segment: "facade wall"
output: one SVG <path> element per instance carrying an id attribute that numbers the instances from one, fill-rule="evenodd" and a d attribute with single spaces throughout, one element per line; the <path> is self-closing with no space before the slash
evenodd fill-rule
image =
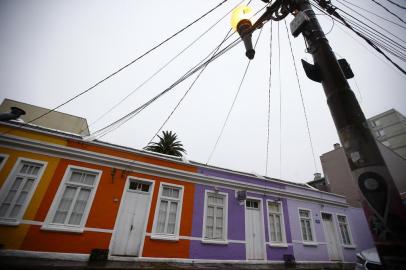
<path id="1" fill-rule="evenodd" d="M 327 193 L 322 193 L 297 185 L 262 179 L 254 176 L 218 169 L 201 168 L 149 155 L 143 156 L 107 145 L 93 144 L 30 132 L 16 131 L 14 135 L 41 142 L 51 149 L 51 145 L 61 147 L 65 152 L 56 154 L 56 150 L 52 150 L 49 154 L 37 150 L 21 149 L 15 146 L 8 146 L 0 140 L 0 153 L 7 156 L 6 162 L 0 169 L 0 184 L 4 184 L 18 158 L 22 157 L 42 161 L 46 166 L 20 223 L 12 226 L 0 225 L 0 242 L 4 249 L 11 250 L 54 252 L 77 254 L 88 254 L 94 249 L 111 249 L 114 241 L 121 205 L 126 192 L 126 184 L 129 178 L 143 179 L 153 182 L 140 256 L 150 258 L 171 258 L 205 260 L 247 260 L 246 218 L 247 208 L 244 201 L 239 202 L 235 192 L 248 188 L 247 196 L 260 202 L 264 247 L 265 261 L 283 262 L 285 255 L 293 255 L 297 261 L 329 261 L 322 225 L 316 221 L 320 219 L 321 211 L 345 214 L 354 236 L 354 247 L 342 249 L 343 261 L 354 261 L 355 251 L 370 245 L 370 235 L 366 235 L 358 224 L 366 225 L 365 217 L 347 207 L 343 198 Z M 100 178 L 94 188 L 94 198 L 90 202 L 89 212 L 80 230 L 66 226 L 56 228 L 49 225 L 50 214 L 66 183 L 67 172 L 73 167 L 99 172 Z M 179 185 L 183 190 L 182 204 L 179 222 L 179 236 L 175 239 L 163 239 L 154 234 L 154 223 L 157 217 L 161 183 Z M 205 201 L 207 192 L 222 194 L 227 197 L 226 236 L 222 243 L 204 240 Z M 284 242 L 276 244 L 270 240 L 268 202 L 278 203 L 282 209 L 283 218 Z M 303 244 L 298 212 L 299 207 L 311 209 L 314 222 L 315 245 Z M 124 160 L 129 160 L 141 164 L 140 170 L 132 169 L 131 164 L 126 167 L 118 164 Z M 109 161 L 101 162 L 98 158 L 105 158 Z M 74 153 L 85 154 L 79 157 Z M 305 199 L 293 199 L 301 196 Z M 330 202 L 323 205 L 323 201 Z"/>

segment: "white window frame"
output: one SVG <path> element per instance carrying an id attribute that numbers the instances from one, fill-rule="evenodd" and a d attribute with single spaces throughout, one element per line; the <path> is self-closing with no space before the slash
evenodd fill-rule
<path id="1" fill-rule="evenodd" d="M 203 219 L 202 238 L 202 242 L 206 243 L 219 244 L 228 244 L 228 193 L 220 192 L 213 190 L 205 190 L 205 199 L 204 204 Z M 223 217 L 223 239 L 209 239 L 205 237 L 206 235 L 206 223 L 207 215 L 206 217 L 208 202 L 208 194 L 212 194 L 224 196 Z"/>
<path id="2" fill-rule="evenodd" d="M 42 165 L 42 166 L 35 181 L 34 182 L 30 192 L 27 195 L 26 200 L 22 206 L 20 212 L 17 217 L 12 219 L 10 218 L 0 218 L 0 224 L 16 226 L 19 225 L 23 217 L 30 202 L 39 182 L 41 181 L 43 174 L 48 163 L 44 161 L 20 157 L 16 161 L 13 167 L 6 180 L 1 188 L 0 197 L 0 203 L 1 203 L 11 187 L 14 181 L 15 177 L 22 162 L 27 162 L 36 163 Z"/>
<path id="3" fill-rule="evenodd" d="M 2 162 L 0 164 L 0 172 L 6 163 L 9 157 L 9 155 L 7 154 L 0 153 L 0 157 L 3 157 L 4 158 Z"/>
<path id="4" fill-rule="evenodd" d="M 299 221 L 300 235 L 301 233 L 302 243 L 305 245 L 318 245 L 316 237 L 316 232 L 315 230 L 313 217 L 311 209 L 303 208 L 298 208 L 298 213 Z M 306 240 L 304 240 L 302 229 L 301 221 L 300 210 L 309 211 L 310 221 L 310 227 L 312 235 L 313 240 L 312 241 Z"/>
<path id="5" fill-rule="evenodd" d="M 355 248 L 355 246 L 352 235 L 351 230 L 349 223 L 349 220 L 347 215 L 343 214 L 336 213 L 335 216 L 337 224 L 338 230 L 338 232 L 340 236 L 341 243 L 344 248 Z M 346 224 L 349 236 L 350 244 L 344 244 L 344 242 L 342 236 L 340 224 L 339 218 L 338 217 L 340 216 L 345 217 L 346 221 Z"/>
<path id="6" fill-rule="evenodd" d="M 282 201 L 278 201 L 272 200 L 267 199 L 266 202 L 267 212 L 268 232 L 269 245 L 271 246 L 280 247 L 286 247 L 288 246 L 286 240 L 286 233 L 285 229 L 284 216 L 283 205 Z M 282 242 L 278 242 L 274 241 L 271 240 L 270 223 L 269 214 L 270 212 L 268 203 L 275 203 L 279 204 L 280 210 L 281 224 L 281 228 Z"/>
<path id="7" fill-rule="evenodd" d="M 179 234 L 181 217 L 182 213 L 183 203 L 183 198 L 184 186 L 165 182 L 160 182 L 159 192 L 155 209 L 153 226 L 152 230 L 151 239 L 157 239 L 175 241 L 179 240 Z M 177 188 L 179 189 L 178 208 L 177 210 L 178 212 L 176 219 L 175 225 L 175 229 L 174 234 L 170 234 L 158 233 L 156 232 L 158 220 L 160 204 L 161 204 L 162 194 L 164 185 L 165 186 Z"/>
<path id="8" fill-rule="evenodd" d="M 41 228 L 42 230 L 59 231 L 63 231 L 79 233 L 83 233 L 85 225 L 87 221 L 90 210 L 92 206 L 93 202 L 98 186 L 102 173 L 102 171 L 85 167 L 70 165 L 68 165 L 65 171 L 65 173 L 59 186 L 48 213 L 44 223 Z M 91 190 L 89 197 L 88 202 L 84 211 L 83 216 L 79 225 L 74 225 L 51 223 L 56 213 L 57 208 L 65 190 L 66 186 L 68 186 L 67 182 L 72 170 L 78 170 L 97 174 L 95 180 L 93 188 Z"/>

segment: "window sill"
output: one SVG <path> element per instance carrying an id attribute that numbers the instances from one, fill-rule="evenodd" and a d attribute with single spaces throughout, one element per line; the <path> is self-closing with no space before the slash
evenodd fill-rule
<path id="1" fill-rule="evenodd" d="M 356 249 L 356 246 L 354 245 L 343 245 L 342 244 L 343 248 L 348 249 Z"/>
<path id="2" fill-rule="evenodd" d="M 228 241 L 224 240 L 216 240 L 206 239 L 202 239 L 202 241 L 200 241 L 204 244 L 208 244 L 221 245 L 228 245 Z"/>
<path id="3" fill-rule="evenodd" d="M 177 235 L 151 235 L 150 238 L 154 240 L 158 240 L 171 241 L 175 241 L 173 242 L 179 241 L 179 236 Z"/>
<path id="4" fill-rule="evenodd" d="M 43 225 L 41 228 L 41 230 L 47 231 L 51 231 L 64 232 L 76 233 L 80 234 L 83 233 L 84 229 L 80 227 L 59 226 L 56 225 Z"/>
<path id="5" fill-rule="evenodd" d="M 304 241 L 301 243 L 305 246 L 318 246 L 318 242 L 308 242 Z"/>
<path id="6" fill-rule="evenodd" d="M 0 219 L 0 225 L 11 226 L 18 226 L 20 223 L 20 221 L 13 219 L 15 220 L 9 219 Z"/>
<path id="7" fill-rule="evenodd" d="M 288 244 L 286 243 L 269 243 L 267 244 L 271 247 L 282 248 L 287 248 L 288 246 Z"/>

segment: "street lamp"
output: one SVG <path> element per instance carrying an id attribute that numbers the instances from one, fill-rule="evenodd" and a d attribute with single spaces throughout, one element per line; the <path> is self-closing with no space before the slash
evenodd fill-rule
<path id="1" fill-rule="evenodd" d="M 370 230 L 374 238 L 377 249 L 385 269 L 400 269 L 399 265 L 406 263 L 404 256 L 406 252 L 406 210 L 401 201 L 400 196 L 374 138 L 369 129 L 366 119 L 356 98 L 347 81 L 354 76 L 347 62 L 343 59 L 337 60 L 308 0 L 263 0 L 261 1 L 272 3 L 253 25 L 245 16 L 244 8 L 237 8 L 233 14 L 233 28 L 237 30 L 243 40 L 247 50 L 246 54 L 248 58 L 252 59 L 255 53 L 250 42 L 252 32 L 261 27 L 269 20 L 280 21 L 290 14 L 294 14 L 294 19 L 290 24 L 291 32 L 295 38 L 301 33 L 306 40 L 307 50 L 312 54 L 314 65 L 301 60 L 307 77 L 322 84 L 327 100 L 328 105 L 355 181 L 358 185 L 363 198 L 364 209 L 369 221 Z M 326 7 L 329 13 L 339 17 L 329 0 L 315 0 Z"/>
<path id="2" fill-rule="evenodd" d="M 250 60 L 254 58 L 255 52 L 253 48 L 252 41 L 252 36 L 251 32 L 252 24 L 250 20 L 252 16 L 252 9 L 247 6 L 240 6 L 233 10 L 231 17 L 231 25 L 234 30 L 238 32 L 244 43 L 246 50 L 246 55 Z"/>

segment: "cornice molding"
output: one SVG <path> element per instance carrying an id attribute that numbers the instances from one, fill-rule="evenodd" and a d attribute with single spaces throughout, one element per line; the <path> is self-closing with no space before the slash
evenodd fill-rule
<path id="1" fill-rule="evenodd" d="M 285 198 L 289 198 L 326 204 L 344 207 L 349 207 L 347 203 L 342 201 L 342 196 L 338 196 L 329 193 L 328 195 L 337 197 L 337 200 L 323 199 L 321 193 L 316 197 L 276 188 L 267 187 L 266 189 L 261 185 L 246 183 L 219 177 L 208 176 L 200 174 L 142 162 L 109 155 L 66 146 L 58 145 L 8 134 L 0 136 L 0 145 L 4 147 L 12 148 L 24 151 L 29 151 L 41 154 L 62 158 L 97 164 L 154 176 L 207 185 L 228 188 L 235 190 L 246 190 L 254 193 L 261 194 L 265 193 L 269 195 Z"/>

